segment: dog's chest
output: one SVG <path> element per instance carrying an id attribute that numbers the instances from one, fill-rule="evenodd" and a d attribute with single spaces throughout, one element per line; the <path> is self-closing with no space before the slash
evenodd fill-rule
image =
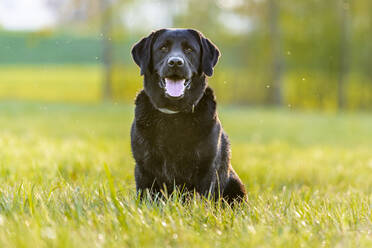
<path id="1" fill-rule="evenodd" d="M 174 117 L 170 118 L 160 118 L 153 120 L 152 124 L 147 131 L 151 133 L 151 139 L 155 146 L 159 148 L 160 152 L 165 152 L 170 153 L 166 155 L 184 155 L 184 153 L 191 152 L 196 147 L 197 143 L 201 141 L 203 137 L 201 130 L 201 124 L 196 120 L 190 117 Z"/>
<path id="2" fill-rule="evenodd" d="M 199 161 L 198 144 L 203 140 L 204 136 L 201 132 L 201 127 L 196 120 L 189 118 L 173 118 L 155 119 L 153 122 L 152 129 L 147 131 L 151 133 L 148 137 L 153 149 L 152 154 L 158 157 L 160 163 L 157 167 L 155 172 L 159 178 L 168 183 L 176 182 L 178 184 L 186 183 L 188 184 L 192 184 L 193 178 L 198 174 L 199 168 L 198 169 Z"/>

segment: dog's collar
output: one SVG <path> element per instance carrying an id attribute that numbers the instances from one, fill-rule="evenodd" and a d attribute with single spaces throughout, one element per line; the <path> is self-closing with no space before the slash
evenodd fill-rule
<path id="1" fill-rule="evenodd" d="M 168 114 L 176 114 L 180 112 L 181 111 L 175 111 L 165 108 L 158 108 L 156 109 L 163 113 Z M 191 113 L 194 113 L 195 108 L 195 104 L 193 104 L 192 107 Z"/>
<path id="2" fill-rule="evenodd" d="M 167 114 L 174 114 L 179 113 L 179 111 L 175 111 L 165 108 L 156 108 L 161 112 Z"/>

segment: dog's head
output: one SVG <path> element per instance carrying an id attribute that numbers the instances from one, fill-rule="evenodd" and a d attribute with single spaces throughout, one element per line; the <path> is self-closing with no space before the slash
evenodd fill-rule
<path id="1" fill-rule="evenodd" d="M 156 108 L 165 108 L 177 111 L 182 111 L 197 103 L 206 88 L 205 76 L 212 76 L 214 67 L 218 60 L 220 54 L 218 48 L 198 31 L 190 29 L 162 29 L 152 33 L 135 44 L 132 50 L 132 55 L 134 60 L 141 70 L 141 75 L 144 75 L 144 88 L 146 93 L 150 98 Z"/>

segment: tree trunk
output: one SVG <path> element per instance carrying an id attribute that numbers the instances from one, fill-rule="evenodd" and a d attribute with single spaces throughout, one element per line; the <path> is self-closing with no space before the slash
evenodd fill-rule
<path id="1" fill-rule="evenodd" d="M 270 81 L 271 79 L 271 84 L 268 88 L 268 100 L 270 104 L 277 105 L 281 105 L 283 101 L 282 96 L 282 68 L 281 47 L 280 36 L 279 23 L 278 25 L 279 19 L 279 0 L 268 0 L 268 11 L 269 33 L 269 37 L 271 49 L 271 62 L 270 60 L 271 66 L 271 73 L 270 71 L 271 76 Z"/>
<path id="2" fill-rule="evenodd" d="M 347 80 L 347 76 L 349 69 L 349 46 L 350 30 L 349 1 L 347 0 L 343 0 L 340 4 L 340 19 L 341 17 L 340 24 L 340 62 L 339 60 L 340 65 L 339 69 L 338 86 L 338 109 L 342 109 L 346 107 L 347 103 L 345 92 L 345 85 Z"/>
<path id="3" fill-rule="evenodd" d="M 112 28 L 112 12 L 110 0 L 100 0 L 101 6 L 101 25 L 102 47 L 102 55 L 103 69 L 102 94 L 103 100 L 108 100 L 112 99 L 112 42 L 111 38 Z"/>

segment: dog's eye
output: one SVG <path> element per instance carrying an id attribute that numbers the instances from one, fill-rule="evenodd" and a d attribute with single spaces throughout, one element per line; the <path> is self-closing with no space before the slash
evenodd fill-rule
<path id="1" fill-rule="evenodd" d="M 194 50 L 192 48 L 188 47 L 187 47 L 183 50 L 187 53 L 190 53 Z"/>
<path id="2" fill-rule="evenodd" d="M 168 47 L 164 45 L 165 46 L 161 46 L 160 49 L 161 51 L 166 52 L 168 51 Z"/>

